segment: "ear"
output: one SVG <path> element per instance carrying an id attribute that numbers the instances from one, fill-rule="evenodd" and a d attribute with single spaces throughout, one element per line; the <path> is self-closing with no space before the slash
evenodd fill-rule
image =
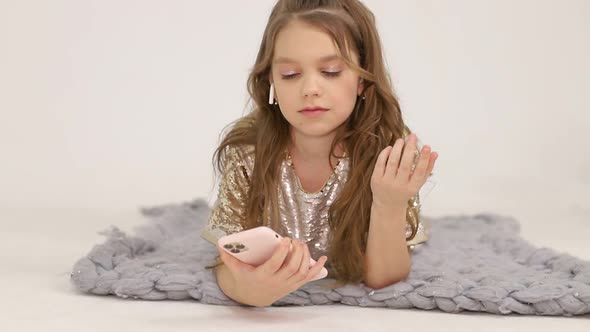
<path id="1" fill-rule="evenodd" d="M 359 83 L 357 91 L 357 95 L 361 96 L 362 93 L 364 89 L 364 81 L 361 77 L 359 80 Z"/>

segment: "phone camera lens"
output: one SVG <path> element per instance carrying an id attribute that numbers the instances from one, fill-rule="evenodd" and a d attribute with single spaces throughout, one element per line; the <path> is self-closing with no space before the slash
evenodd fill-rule
<path id="1" fill-rule="evenodd" d="M 224 247 L 226 249 L 232 249 L 233 247 L 233 245 L 231 244 L 225 244 Z"/>
<path id="2" fill-rule="evenodd" d="M 238 249 L 243 249 L 246 247 L 242 244 L 237 244 L 236 247 Z"/>

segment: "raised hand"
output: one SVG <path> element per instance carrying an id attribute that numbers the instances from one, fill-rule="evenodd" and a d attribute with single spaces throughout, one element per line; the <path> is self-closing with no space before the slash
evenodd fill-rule
<path id="1" fill-rule="evenodd" d="M 373 204 L 391 208 L 405 208 L 410 198 L 414 197 L 426 181 L 434 168 L 435 162 L 438 157 L 438 153 L 432 152 L 430 146 L 424 145 L 421 150 L 419 159 L 414 168 L 413 167 L 417 142 L 417 138 L 415 134 L 411 134 L 407 136 L 407 143 L 401 138 L 396 140 L 393 146 L 389 146 L 382 150 L 378 157 L 377 161 L 374 168 L 371 180 L 371 189 L 373 193 Z"/>

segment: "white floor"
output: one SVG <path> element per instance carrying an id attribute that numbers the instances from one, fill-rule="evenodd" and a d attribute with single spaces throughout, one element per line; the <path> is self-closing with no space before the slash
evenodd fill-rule
<path id="1" fill-rule="evenodd" d="M 479 331 L 515 330 L 522 331 L 590 331 L 589 316 L 579 317 L 501 316 L 477 313 L 450 314 L 438 311 L 402 310 L 351 307 L 342 305 L 333 306 L 256 309 L 202 305 L 193 301 L 145 301 L 125 300 L 111 296 L 103 297 L 80 294 L 69 284 L 69 274 L 73 263 L 89 251 L 92 245 L 104 239 L 96 232 L 115 224 L 128 232 L 143 219 L 135 209 L 124 211 L 70 210 L 2 210 L 0 216 L 3 226 L 0 248 L 2 284 L 1 325 L 3 331 L 104 331 L 111 328 L 115 331 L 223 331 L 232 329 L 242 331 L 282 330 L 282 332 L 307 330 L 340 331 L 392 331 L 396 330 Z M 590 260 L 590 251 L 586 240 L 590 232 L 589 215 L 574 209 L 566 213 L 558 209 L 547 209 L 540 205 L 537 209 L 520 210 L 518 217 L 523 225 L 523 236 L 538 245 L 548 246 Z"/>

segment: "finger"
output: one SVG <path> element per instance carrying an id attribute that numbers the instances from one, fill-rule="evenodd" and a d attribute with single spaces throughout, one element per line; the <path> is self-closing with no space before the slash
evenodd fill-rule
<path id="1" fill-rule="evenodd" d="M 400 163 L 396 177 L 397 178 L 406 182 L 410 180 L 410 174 L 413 163 L 415 159 L 417 138 L 415 134 L 410 134 L 404 148 L 402 159 Z"/>
<path id="2" fill-rule="evenodd" d="M 403 147 L 405 143 L 402 138 L 398 138 L 395 142 L 392 148 L 388 157 L 385 173 L 390 175 L 394 178 L 398 170 L 399 161 L 402 151 Z"/>
<path id="3" fill-rule="evenodd" d="M 285 263 L 278 273 L 282 277 L 280 278 L 289 279 L 298 272 L 303 254 L 302 253 L 302 249 L 298 240 L 293 240 L 293 247 L 290 255 Z"/>
<path id="4" fill-rule="evenodd" d="M 289 253 L 290 243 L 290 239 L 286 237 L 282 239 L 280 244 L 273 254 L 270 259 L 269 259 L 258 268 L 270 274 L 274 274 L 279 271 Z"/>
<path id="5" fill-rule="evenodd" d="M 420 157 L 414 171 L 411 176 L 410 183 L 412 186 L 419 187 L 425 182 L 426 178 L 427 171 L 431 154 L 431 148 L 427 145 L 422 148 L 421 154 L 420 152 Z"/>
<path id="6" fill-rule="evenodd" d="M 305 283 L 311 280 L 318 275 L 324 266 L 327 260 L 327 256 L 321 256 L 317 262 L 310 268 L 307 276 L 303 283 Z"/>
<path id="7" fill-rule="evenodd" d="M 388 156 L 392 147 L 388 146 L 382 150 L 379 155 L 377 159 L 373 173 L 372 177 L 379 177 L 379 178 L 383 176 L 385 172 L 385 168 Z"/>
<path id="8" fill-rule="evenodd" d="M 437 152 L 432 152 L 430 158 L 429 163 L 426 174 L 429 176 L 431 174 L 434 167 L 435 163 L 439 156 Z"/>
<path id="9" fill-rule="evenodd" d="M 298 270 L 288 281 L 296 284 L 301 282 L 305 280 L 309 271 L 310 265 L 310 253 L 307 244 L 301 243 L 302 256 L 300 266 Z"/>

